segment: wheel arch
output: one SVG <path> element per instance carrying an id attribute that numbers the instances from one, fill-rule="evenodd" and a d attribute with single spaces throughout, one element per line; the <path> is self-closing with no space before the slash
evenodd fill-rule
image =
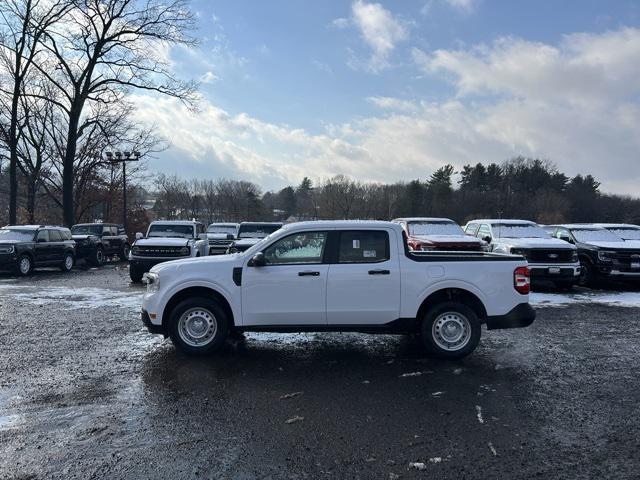
<path id="1" fill-rule="evenodd" d="M 467 306 L 472 309 L 482 323 L 486 323 L 487 313 L 486 309 L 480 298 L 470 291 L 461 288 L 451 287 L 446 287 L 432 293 L 424 299 L 420 306 L 416 315 L 416 319 L 419 323 L 429 309 L 439 304 L 450 301 L 457 301 Z"/>
<path id="2" fill-rule="evenodd" d="M 188 298 L 199 296 L 212 299 L 218 302 L 228 316 L 231 323 L 231 327 L 235 326 L 235 320 L 233 310 L 225 296 L 218 291 L 212 288 L 203 286 L 190 286 L 175 292 L 164 307 L 162 314 L 162 325 L 166 330 L 170 314 L 174 308 L 182 301 Z"/>

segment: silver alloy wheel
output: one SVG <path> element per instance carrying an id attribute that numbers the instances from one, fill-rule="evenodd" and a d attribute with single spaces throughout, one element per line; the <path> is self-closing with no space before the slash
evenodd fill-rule
<path id="1" fill-rule="evenodd" d="M 470 341 L 472 331 L 470 322 L 465 316 L 458 312 L 451 312 L 441 313 L 435 320 L 432 327 L 432 333 L 433 339 L 437 346 L 447 351 L 457 351 L 465 347 Z"/>
<path id="2" fill-rule="evenodd" d="M 31 261 L 29 257 L 25 256 L 25 257 L 21 258 L 19 264 L 20 273 L 24 275 L 28 274 L 31 269 Z"/>
<path id="3" fill-rule="evenodd" d="M 71 255 L 67 255 L 65 258 L 64 266 L 66 270 L 70 271 L 73 267 L 73 258 Z"/>
<path id="4" fill-rule="evenodd" d="M 181 316 L 178 323 L 178 332 L 181 340 L 191 347 L 202 347 L 208 345 L 216 336 L 218 327 L 215 316 L 207 309 L 197 307 L 191 308 L 184 312 Z"/>

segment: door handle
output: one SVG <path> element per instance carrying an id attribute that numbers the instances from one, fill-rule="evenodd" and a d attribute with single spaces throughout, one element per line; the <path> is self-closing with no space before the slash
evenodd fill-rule
<path id="1" fill-rule="evenodd" d="M 376 270 L 369 270 L 368 273 L 370 275 L 390 275 L 390 271 L 389 270 L 385 270 L 380 269 Z"/>
<path id="2" fill-rule="evenodd" d="M 300 271 L 299 273 L 298 271 L 298 276 L 319 276 L 321 272 L 317 271 Z"/>

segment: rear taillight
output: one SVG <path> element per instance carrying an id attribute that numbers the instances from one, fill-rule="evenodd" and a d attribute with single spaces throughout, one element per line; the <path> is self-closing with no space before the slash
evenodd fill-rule
<path id="1" fill-rule="evenodd" d="M 530 272 L 528 267 L 524 266 L 515 269 L 514 274 L 514 287 L 517 292 L 524 295 L 529 294 L 530 290 Z"/>

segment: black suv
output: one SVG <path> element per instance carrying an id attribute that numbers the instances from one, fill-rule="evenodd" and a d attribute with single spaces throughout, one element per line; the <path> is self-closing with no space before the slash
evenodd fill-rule
<path id="1" fill-rule="evenodd" d="M 71 229 L 72 236 L 76 243 L 76 254 L 78 259 L 84 259 L 91 264 L 95 266 L 101 266 L 107 258 L 117 255 L 121 261 L 125 261 L 128 259 L 130 247 L 127 236 L 122 225 L 107 223 L 87 223 L 74 225 Z"/>
<path id="2" fill-rule="evenodd" d="M 581 265 L 581 271 L 580 284 L 589 285 L 605 278 L 616 278 L 620 280 L 629 279 L 640 279 L 640 242 L 634 241 L 626 241 L 614 233 L 599 226 L 587 224 L 566 224 L 548 226 L 544 228 L 555 237 L 576 245 Z"/>
<path id="3" fill-rule="evenodd" d="M 70 271 L 74 265 L 75 257 L 75 245 L 69 229 L 63 227 L 26 225 L 27 226 L 8 226 L 0 228 L 0 268 L 17 270 L 20 275 L 24 276 L 30 274 L 35 267 L 48 266 L 58 266 L 64 271 Z"/>

